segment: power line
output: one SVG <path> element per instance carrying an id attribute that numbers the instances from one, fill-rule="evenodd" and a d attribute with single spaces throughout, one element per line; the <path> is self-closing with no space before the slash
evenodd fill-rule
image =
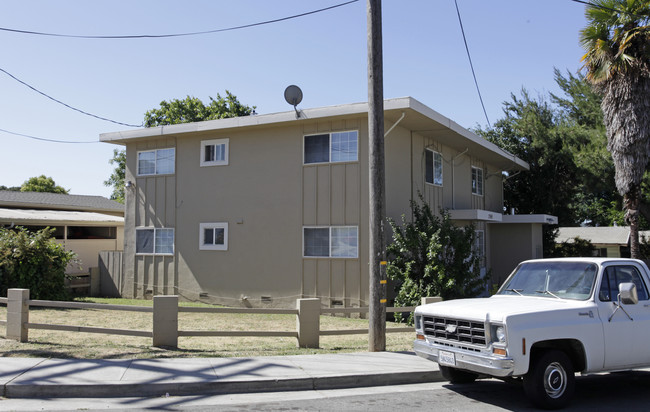
<path id="1" fill-rule="evenodd" d="M 226 28 L 195 32 L 156 35 L 152 34 L 132 35 L 78 35 L 55 33 L 51 33 L 23 30 L 0 27 L 0 30 L 10 32 L 25 34 L 44 36 L 89 39 L 129 39 L 152 38 L 168 38 L 211 34 L 248 28 L 270 24 L 284 21 L 306 16 L 326 11 L 360 1 L 358 0 L 351 0 L 346 2 L 323 8 L 303 13 L 281 18 L 254 23 Z"/>
<path id="2" fill-rule="evenodd" d="M 47 98 L 68 108 L 86 115 L 102 120 L 125 126 L 132 127 L 142 127 L 142 125 L 137 125 L 125 123 L 113 120 L 103 117 L 89 113 L 69 105 L 43 92 L 23 81 L 19 79 L 15 76 L 0 67 L 0 71 L 4 73 L 13 79 L 29 88 Z"/>
<path id="3" fill-rule="evenodd" d="M 9 131 L 4 129 L 0 129 L 0 132 L 28 138 L 41 141 L 57 143 L 76 144 L 80 144 L 97 143 L 100 141 L 69 141 L 50 139 L 33 136 L 15 132 Z"/>
<path id="4" fill-rule="evenodd" d="M 491 126 L 485 107 L 482 97 L 473 65 L 465 34 L 460 12 L 458 7 L 457 0 L 454 0 L 457 12 L 459 22 L 464 42 L 471 69 L 475 84 L 478 94 L 482 108 L 488 124 L 491 128 Z"/>

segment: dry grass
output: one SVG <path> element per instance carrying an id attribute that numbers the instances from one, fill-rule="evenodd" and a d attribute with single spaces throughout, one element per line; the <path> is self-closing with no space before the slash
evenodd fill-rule
<path id="1" fill-rule="evenodd" d="M 30 329 L 28 343 L 21 343 L 5 339 L 5 326 L 0 326 L 0 356 L 28 357 L 76 358 L 85 359 L 191 357 L 246 357 L 368 351 L 368 335 L 321 336 L 319 349 L 297 349 L 296 338 L 271 337 L 179 337 L 177 349 L 166 349 L 153 347 L 151 338 Z M 32 307 L 30 311 L 30 322 L 113 328 L 118 329 L 152 330 L 152 313 L 75 309 L 54 309 Z M 179 330 L 203 330 L 296 331 L 296 315 L 222 314 L 179 313 Z M 321 330 L 368 328 L 368 320 L 331 316 L 321 316 Z M 387 351 L 412 350 L 413 333 L 387 333 Z M 122 299 L 105 299 L 93 298 L 85 300 L 100 303 L 150 305 L 152 301 L 137 301 Z M 0 306 L 0 319 L 6 320 L 6 306 Z M 405 325 L 389 323 L 388 327 L 402 327 Z M 197 304 L 182 304 L 190 306 L 208 306 Z"/>

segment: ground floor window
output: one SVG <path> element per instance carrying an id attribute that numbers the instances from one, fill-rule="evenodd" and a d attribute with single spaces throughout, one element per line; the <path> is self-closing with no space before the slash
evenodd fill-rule
<path id="1" fill-rule="evenodd" d="M 358 226 L 331 226 L 329 227 L 307 227 L 303 228 L 303 257 L 309 257 L 353 258 L 358 258 Z"/>
<path id="2" fill-rule="evenodd" d="M 174 253 L 174 229 L 170 228 L 150 228 L 136 228 L 136 254 L 170 255 Z"/>
<path id="3" fill-rule="evenodd" d="M 199 250 L 228 250 L 228 223 L 220 222 L 218 223 L 201 223 L 199 233 Z"/>

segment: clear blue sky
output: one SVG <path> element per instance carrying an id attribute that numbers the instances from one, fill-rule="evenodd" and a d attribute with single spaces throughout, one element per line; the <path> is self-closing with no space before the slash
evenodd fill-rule
<path id="1" fill-rule="evenodd" d="M 293 110 L 283 99 L 284 87 L 297 83 L 305 94 L 300 108 L 308 108 L 367 101 L 366 1 L 362 1 L 317 14 L 263 26 L 206 35 L 162 39 L 100 40 L 47 37 L 0 31 L 0 68 L 55 98 L 84 111 L 124 123 L 141 124 L 146 111 L 158 106 L 160 101 L 192 95 L 205 101 L 228 89 L 244 104 L 255 105 L 259 114 Z M 533 95 L 559 92 L 553 77 L 553 68 L 577 72 L 583 52 L 578 42 L 579 32 L 585 25 L 584 6 L 569 0 L 458 0 L 468 43 L 490 123 L 502 117 L 502 103 L 525 87 Z M 474 84 L 453 0 L 383 0 L 384 98 L 411 96 L 465 127 L 487 124 Z M 181 0 L 70 0 L 64 1 L 4 0 L 0 6 L 0 28 L 83 35 L 162 34 L 204 31 L 277 19 L 338 4 L 345 0 Z M 106 143 L 72 144 L 49 143 L 0 132 L 0 185 L 19 186 L 29 177 L 45 174 L 73 193 L 109 196 L 111 189 L 103 185 L 113 168 L 108 162 L 115 146 Z M 43 138 L 70 141 L 98 141 L 100 133 L 132 129 L 80 114 L 53 102 L 0 72 L 0 129 Z"/>

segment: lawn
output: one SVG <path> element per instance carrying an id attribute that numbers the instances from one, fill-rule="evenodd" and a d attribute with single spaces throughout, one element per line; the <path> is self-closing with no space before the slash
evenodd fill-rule
<path id="1" fill-rule="evenodd" d="M 241 357 L 356 352 L 368 350 L 368 335 L 320 336 L 320 348 L 314 349 L 297 348 L 296 338 L 280 337 L 178 337 L 178 349 L 153 348 L 151 338 L 101 334 L 29 329 L 29 342 L 21 343 L 6 339 L 5 326 L 0 325 L 0 357 L 37 357 L 99 359 L 117 359 L 183 357 Z M 62 309 L 31 307 L 29 322 L 102 327 L 120 329 L 152 330 L 152 313 L 109 311 L 90 309 Z M 179 313 L 179 330 L 201 330 L 296 331 L 296 315 L 225 314 Z M 368 320 L 348 317 L 323 315 L 320 319 L 321 330 L 350 329 L 368 328 Z M 411 350 L 415 333 L 387 333 L 386 346 L 387 351 L 400 351 Z M 152 301 L 120 299 L 84 298 L 84 302 L 126 305 L 152 305 Z M 6 320 L 6 306 L 0 304 L 0 319 Z M 210 306 L 196 303 L 180 303 L 181 306 Z M 389 322 L 387 328 L 405 326 Z"/>

